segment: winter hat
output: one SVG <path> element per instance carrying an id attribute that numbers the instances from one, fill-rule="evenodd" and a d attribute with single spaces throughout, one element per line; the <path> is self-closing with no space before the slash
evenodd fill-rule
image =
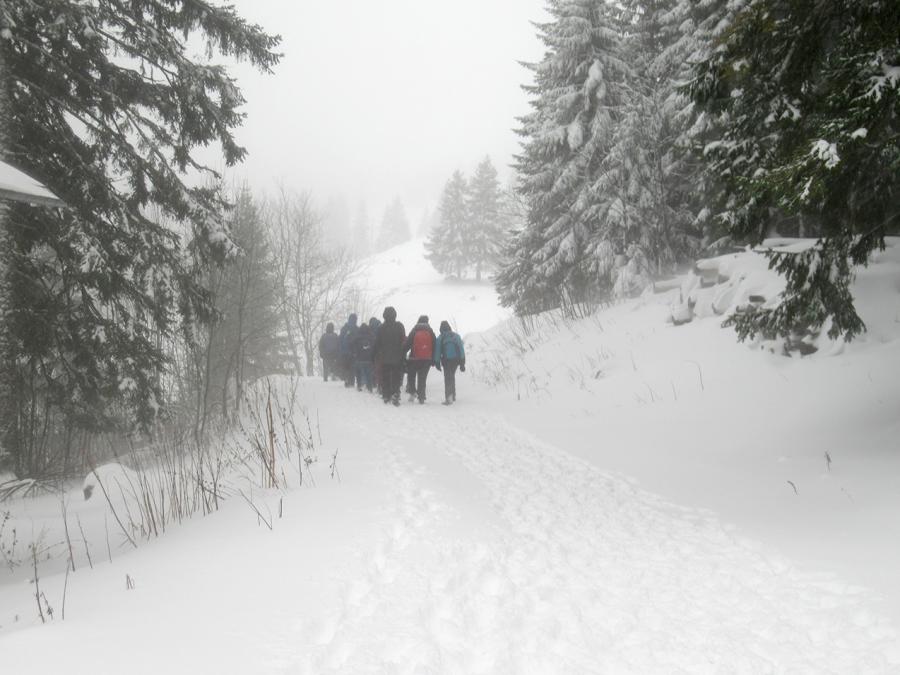
<path id="1" fill-rule="evenodd" d="M 389 306 L 384 309 L 383 318 L 387 321 L 392 321 L 396 320 L 397 313 L 394 307 Z"/>
<path id="2" fill-rule="evenodd" d="M 334 324 L 331 322 L 329 322 L 326 327 L 326 333 L 333 333 L 334 331 Z"/>
<path id="3" fill-rule="evenodd" d="M 440 327 L 440 332 L 451 332 L 451 327 L 447 320 L 445 320 L 441 322 Z"/>
<path id="4" fill-rule="evenodd" d="M 421 315 L 419 318 L 417 323 L 422 324 L 427 324 L 430 318 L 426 315 Z"/>
<path id="5" fill-rule="evenodd" d="M 356 325 L 357 321 L 357 314 L 355 313 L 351 313 L 348 319 L 348 323 L 351 325 Z"/>
<path id="6" fill-rule="evenodd" d="M 381 324 L 381 322 L 375 317 L 371 317 L 369 321 L 369 324 L 370 328 L 374 329 L 378 328 Z"/>

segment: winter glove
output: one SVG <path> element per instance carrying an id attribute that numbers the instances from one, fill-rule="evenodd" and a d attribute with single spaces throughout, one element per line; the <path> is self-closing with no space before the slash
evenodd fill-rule
<path id="1" fill-rule="evenodd" d="M 465 363 L 461 363 L 460 366 L 460 372 L 463 372 L 463 374 L 466 370 Z"/>

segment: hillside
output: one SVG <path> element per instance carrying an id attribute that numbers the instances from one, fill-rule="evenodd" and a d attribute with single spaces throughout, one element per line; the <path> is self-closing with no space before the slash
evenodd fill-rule
<path id="1" fill-rule="evenodd" d="M 390 303 L 397 309 L 399 319 L 410 328 L 421 313 L 428 315 L 436 327 L 441 320 L 447 319 L 455 329 L 464 332 L 482 331 L 509 317 L 512 313 L 498 305 L 496 292 L 490 282 L 478 283 L 470 280 L 446 281 L 425 258 L 424 239 L 416 239 L 365 259 L 360 264 L 360 274 L 355 281 L 367 291 L 367 299 L 374 314 L 380 318 L 383 307 Z"/>
<path id="2" fill-rule="evenodd" d="M 886 609 L 900 619 L 900 545 L 895 534 L 900 531 L 900 417 L 900 265 L 900 239 L 892 238 L 868 268 L 860 271 L 854 287 L 857 305 L 869 331 L 849 345 L 818 337 L 816 354 L 784 356 L 780 342 L 737 343 L 733 330 L 721 328 L 723 317 L 757 295 L 772 301 L 782 286 L 758 253 L 737 253 L 699 265 L 716 271 L 719 283 L 701 288 L 703 269 L 680 279 L 673 289 L 609 307 L 582 321 L 566 321 L 551 313 L 528 325 L 514 319 L 469 340 L 473 376 L 496 392 L 496 406 L 518 425 L 596 465 L 636 479 L 639 484 L 678 503 L 711 509 L 746 535 L 767 543 L 812 569 L 840 571 L 848 581 L 877 589 Z M 671 321 L 691 298 L 695 301 L 693 322 L 675 327 Z"/>
<path id="3" fill-rule="evenodd" d="M 900 401 L 900 242 L 891 239 L 890 248 L 858 276 L 856 291 L 871 332 L 848 346 L 819 339 L 811 356 L 786 356 L 772 343 L 738 344 L 721 317 L 778 284 L 752 251 L 704 264 L 669 289 L 601 309 L 588 319 L 567 322 L 551 312 L 527 323 L 505 317 L 489 287 L 443 283 L 419 258 L 422 244 L 414 242 L 369 260 L 368 291 L 407 316 L 455 317 L 466 338 L 469 368 L 458 379 L 459 401 L 440 407 L 441 376 L 432 370 L 427 405 L 384 406 L 379 398 L 312 378 L 275 383 L 277 412 L 275 487 L 269 487 L 251 440 L 263 415 L 244 419 L 247 432 L 222 439 L 224 501 L 211 514 L 169 523 L 164 534 L 127 543 L 105 501 L 85 500 L 79 483 L 65 495 L 76 572 L 65 573 L 68 552 L 58 496 L 18 497 L 2 505 L 10 514 L 0 534 L 5 560 L 20 560 L 0 577 L 0 648 L 13 673 L 336 673 L 895 673 L 900 667 L 900 591 L 897 580 L 900 459 L 896 450 Z M 32 562 L 38 567 L 42 600 L 56 615 L 44 625 L 38 617 Z M 103 475 L 154 476 L 149 465 Z M 691 300 L 691 322 L 676 326 L 671 320 Z M 704 267 L 717 269 L 714 284 L 701 283 Z M 27 556 L 33 540 L 43 542 L 37 562 Z M 126 494 L 119 498 L 136 510 L 139 502 Z"/>

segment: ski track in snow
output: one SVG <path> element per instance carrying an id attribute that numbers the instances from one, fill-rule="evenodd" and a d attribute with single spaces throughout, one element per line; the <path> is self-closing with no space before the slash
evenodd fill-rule
<path id="1" fill-rule="evenodd" d="M 797 572 L 788 561 L 732 534 L 710 513 L 675 506 L 558 449 L 543 444 L 494 417 L 478 413 L 466 402 L 453 407 L 404 405 L 399 411 L 347 392 L 352 413 L 341 418 L 385 432 L 380 448 L 395 491 L 388 522 L 375 550 L 364 553 L 364 575 L 348 583 L 340 605 L 323 619 L 299 621 L 281 640 L 269 668 L 283 673 L 754 673 L 900 673 L 898 636 L 891 624 L 867 610 L 868 594 L 832 578 Z M 440 528 L 453 508 L 428 487 L 428 454 L 441 453 L 459 463 L 487 488 L 499 525 L 488 525 L 488 536 L 450 537 Z"/>

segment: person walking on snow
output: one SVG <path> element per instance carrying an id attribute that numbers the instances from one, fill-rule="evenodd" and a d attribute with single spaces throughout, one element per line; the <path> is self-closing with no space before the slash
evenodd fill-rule
<path id="1" fill-rule="evenodd" d="M 448 321 L 444 320 L 440 325 L 440 333 L 437 339 L 434 357 L 434 364 L 439 371 L 443 370 L 445 390 L 445 396 L 444 405 L 449 405 L 456 401 L 455 375 L 458 366 L 461 372 L 465 372 L 465 354 L 463 342 L 460 336 L 452 330 Z"/>
<path id="2" fill-rule="evenodd" d="M 379 329 L 375 342 L 375 358 L 382 363 L 382 395 L 385 403 L 392 402 L 396 406 L 400 406 L 400 388 L 402 383 L 405 348 L 405 328 L 402 323 L 396 320 L 397 314 L 395 308 L 388 306 L 383 313 L 384 322 Z"/>
<path id="3" fill-rule="evenodd" d="M 323 361 L 323 373 L 324 381 L 327 382 L 330 374 L 333 380 L 336 376 L 340 351 L 339 337 L 334 331 L 334 324 L 329 322 L 326 327 L 326 331 L 320 339 L 318 347 L 320 357 Z"/>
<path id="4" fill-rule="evenodd" d="M 362 391 L 364 385 L 371 394 L 373 388 L 373 383 L 372 374 L 374 354 L 374 338 L 371 330 L 368 324 L 363 323 L 359 328 L 353 341 L 354 366 L 358 391 Z"/>
<path id="5" fill-rule="evenodd" d="M 376 354 L 373 365 L 373 384 L 380 396 L 382 393 L 382 365 L 378 356 Z M 382 324 L 377 318 L 373 317 L 369 321 L 369 325 L 373 342 L 377 339 L 378 332 Z"/>
<path id="6" fill-rule="evenodd" d="M 339 335 L 340 341 L 340 354 L 342 373 L 345 384 L 348 388 L 353 386 L 355 378 L 353 352 L 352 345 L 357 329 L 357 314 L 351 313 L 348 318 L 348 320 L 342 328 Z"/>
<path id="7" fill-rule="evenodd" d="M 428 322 L 428 317 L 423 314 L 410 332 L 406 342 L 405 348 L 409 353 L 409 357 L 407 370 L 408 374 L 408 390 L 411 402 L 417 398 L 420 404 L 424 404 L 426 399 L 426 386 L 427 376 L 434 359 L 436 337 Z"/>

